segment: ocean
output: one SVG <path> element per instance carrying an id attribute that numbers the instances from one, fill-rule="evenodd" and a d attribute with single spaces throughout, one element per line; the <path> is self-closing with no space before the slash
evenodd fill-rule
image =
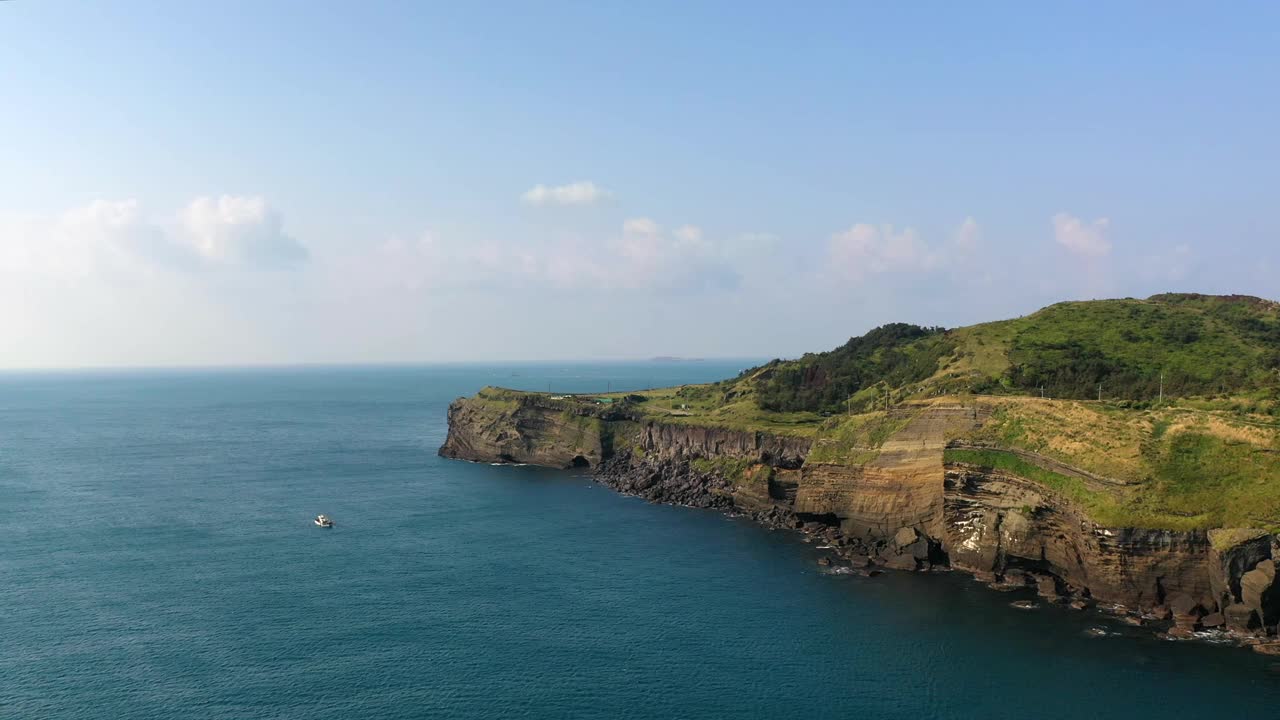
<path id="1" fill-rule="evenodd" d="M 829 576 L 814 563 L 818 552 L 798 536 L 707 511 L 649 504 L 594 485 L 580 472 L 463 463 L 438 458 L 448 402 L 488 384 L 557 391 L 615 390 L 711 380 L 736 374 L 745 362 L 46 372 L 0 374 L 0 718 L 770 718 L 1272 718 L 1280 715 L 1280 664 L 1243 650 L 1190 642 L 1168 642 L 1099 614 L 1048 606 L 1029 612 L 960 574 Z M 318 512 L 335 518 L 332 531 L 310 523 Z"/>

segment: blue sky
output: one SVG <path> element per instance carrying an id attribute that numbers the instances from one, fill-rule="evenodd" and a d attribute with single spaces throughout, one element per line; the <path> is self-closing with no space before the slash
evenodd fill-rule
<path id="1" fill-rule="evenodd" d="M 277 2 L 167 3 L 12 0 L 0 8 L 0 312 L 0 367 L 647 357 L 651 355 L 774 356 L 826 348 L 884 321 L 955 325 L 1025 313 L 1057 300 L 1192 290 L 1280 296 L 1280 140 L 1280 7 L 1273 3 L 958 4 L 532 3 L 473 4 Z"/>

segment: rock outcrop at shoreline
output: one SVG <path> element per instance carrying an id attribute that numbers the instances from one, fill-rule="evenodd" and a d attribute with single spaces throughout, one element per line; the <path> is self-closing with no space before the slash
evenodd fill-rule
<path id="1" fill-rule="evenodd" d="M 1186 637 L 1201 629 L 1225 629 L 1254 644 L 1275 633 L 1280 617 L 1280 584 L 1277 580 L 1280 540 L 1263 530 L 1236 529 L 1176 531 L 1102 526 L 1079 503 L 1043 484 L 996 469 L 944 460 L 948 437 L 985 421 L 973 407 L 927 406 L 904 410 L 899 425 L 869 463 L 812 462 L 813 441 L 806 437 L 658 420 L 621 409 L 530 394 L 480 395 L 455 401 L 449 409 L 449 434 L 439 454 L 456 459 L 590 469 L 601 484 L 648 500 L 744 514 L 767 526 L 799 530 L 823 539 L 844 566 L 862 574 L 879 567 L 902 570 L 959 569 L 1002 589 L 1033 587 L 1046 600 L 1115 606 L 1167 629 L 1170 637 Z M 1075 472 L 1059 464 L 1054 472 Z"/>

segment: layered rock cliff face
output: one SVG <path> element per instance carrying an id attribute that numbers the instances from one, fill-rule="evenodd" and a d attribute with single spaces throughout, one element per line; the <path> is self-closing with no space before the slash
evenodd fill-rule
<path id="1" fill-rule="evenodd" d="M 525 463 L 557 468 L 596 467 L 602 462 L 608 450 L 604 429 L 610 416 L 606 411 L 589 406 L 575 407 L 542 399 L 533 395 L 510 397 L 482 393 L 473 398 L 461 399 L 451 404 L 448 411 L 449 434 L 439 453 L 445 457 L 482 462 Z"/>
<path id="2" fill-rule="evenodd" d="M 694 458 L 738 458 L 784 468 L 800 468 L 810 449 L 810 440 L 806 438 L 775 435 L 767 433 L 681 424 L 667 424 L 650 421 L 639 425 L 631 439 L 632 443 L 646 454 L 663 459 Z"/>
<path id="3" fill-rule="evenodd" d="M 864 465 L 809 463 L 804 466 L 796 499 L 796 510 L 802 513 L 833 516 L 839 519 L 842 531 L 851 536 L 872 540 L 891 538 L 902 528 L 911 528 L 931 538 L 943 538 L 943 493 L 940 481 L 943 471 L 943 454 L 947 433 L 975 422 L 973 411 L 955 406 L 898 411 L 907 422 L 904 427 L 886 440 L 875 458 Z"/>
<path id="4" fill-rule="evenodd" d="M 944 484 L 945 542 L 952 565 L 984 575 L 1000 575 L 1012 568 L 1050 573 L 1071 588 L 1086 590 L 1095 598 L 1142 607 L 1158 606 L 1173 594 L 1185 593 L 1199 602 L 1212 597 L 1208 556 L 1210 546 L 1206 533 L 1107 528 L 1095 524 L 1072 503 L 1035 482 L 994 470 L 954 464 L 946 470 Z"/>
<path id="5" fill-rule="evenodd" d="M 1280 585 L 1276 579 L 1280 548 L 1274 536 L 1260 531 L 1172 531 L 1101 527 L 1077 504 L 1039 483 L 998 470 L 943 461 L 947 438 L 985 420 L 974 408 L 923 406 L 898 410 L 903 425 L 884 442 L 873 459 L 860 465 L 808 462 L 812 439 L 663 421 L 605 407 L 528 395 L 511 397 L 481 394 L 450 406 L 448 439 L 440 451 L 443 456 L 486 462 L 520 462 L 556 467 L 590 467 L 602 484 L 656 501 L 747 513 L 769 525 L 797 528 L 822 535 L 853 566 L 878 565 L 905 570 L 950 567 L 966 570 L 1001 587 L 1033 585 L 1046 597 L 1115 603 L 1174 620 L 1173 633 L 1202 628 L 1229 628 L 1240 633 L 1260 633 L 1280 622 Z M 1071 468 L 1055 465 L 1055 472 L 1072 472 Z"/>

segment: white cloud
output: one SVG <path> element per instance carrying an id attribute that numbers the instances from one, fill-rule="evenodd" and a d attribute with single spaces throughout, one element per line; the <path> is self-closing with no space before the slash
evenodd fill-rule
<path id="1" fill-rule="evenodd" d="M 112 272 L 142 268 L 164 239 L 158 230 L 143 219 L 137 202 L 133 200 L 117 201 L 98 200 L 81 207 L 71 209 L 55 217 L 32 216 L 0 220 L 0 269 L 46 275 L 84 277 L 98 271 Z"/>
<path id="2" fill-rule="evenodd" d="M 522 200 L 528 204 L 538 206 L 558 205 L 563 206 L 581 206 L 593 204 L 609 196 L 609 192 L 590 181 L 579 181 L 559 186 L 550 186 L 542 184 L 536 185 L 522 195 Z"/>
<path id="3" fill-rule="evenodd" d="M 971 252 L 977 249 L 981 243 L 982 235 L 981 228 L 973 217 L 970 216 L 965 218 L 957 230 L 954 237 L 954 244 L 963 252 Z"/>
<path id="4" fill-rule="evenodd" d="M 152 272 L 159 270 L 195 270 L 214 267 L 267 268 L 294 267 L 307 259 L 308 253 L 302 245 L 282 232 L 280 217 L 260 198 L 225 196 L 218 198 L 197 198 L 174 217 L 147 217 L 137 200 L 97 200 L 54 217 L 31 217 L 0 219 L 0 269 L 47 275 L 81 277 L 97 272 L 109 273 Z"/>
<path id="5" fill-rule="evenodd" d="M 183 210 L 180 217 L 183 232 L 178 239 L 189 243 L 201 257 L 212 263 L 270 268 L 284 268 L 296 266 L 307 259 L 308 253 L 302 245 L 282 232 L 281 221 L 277 213 L 272 210 L 261 197 L 241 197 L 224 195 L 217 198 L 207 197 L 197 198 Z"/>
<path id="6" fill-rule="evenodd" d="M 828 249 L 828 258 L 833 269 L 844 276 L 858 277 L 868 273 L 877 273 L 927 270 L 937 266 L 940 260 L 940 254 L 930 249 L 920 238 L 916 231 L 909 227 L 899 232 L 891 225 L 876 226 L 864 223 L 860 223 L 830 237 Z"/>
<path id="7" fill-rule="evenodd" d="M 1109 222 L 1108 218 L 1100 218 L 1087 225 L 1080 219 L 1064 212 L 1054 214 L 1051 220 L 1056 241 L 1072 253 L 1086 257 L 1103 257 L 1110 253 L 1112 246 L 1108 238 Z"/>
<path id="8" fill-rule="evenodd" d="M 658 235 L 661 231 L 661 227 L 652 219 L 646 217 L 626 219 L 623 223 L 623 232 L 627 235 Z"/>
<path id="9" fill-rule="evenodd" d="M 685 224 L 673 231 L 676 238 L 687 242 L 700 242 L 703 237 L 703 231 L 698 227 L 693 225 Z"/>

